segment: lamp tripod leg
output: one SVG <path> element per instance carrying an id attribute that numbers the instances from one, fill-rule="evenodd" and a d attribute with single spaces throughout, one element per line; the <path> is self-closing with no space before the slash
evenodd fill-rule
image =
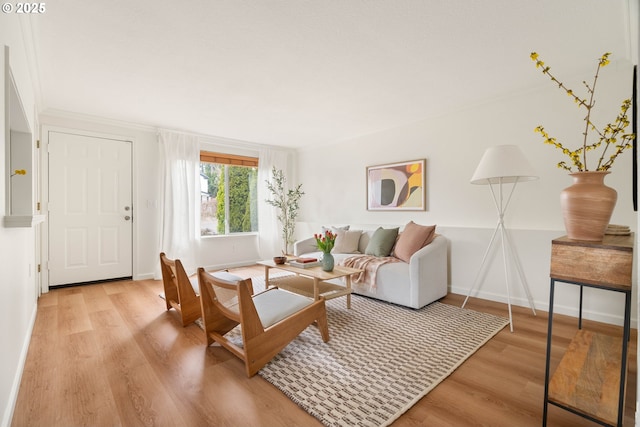
<path id="1" fill-rule="evenodd" d="M 502 220 L 499 225 L 501 233 L 501 241 L 504 272 L 505 278 L 505 282 L 507 294 L 508 308 L 510 330 L 513 333 L 512 307 L 511 306 L 510 297 L 509 276 L 507 260 L 507 251 L 509 248 L 508 242 L 506 240 L 506 231 Z"/>
<path id="2" fill-rule="evenodd" d="M 517 252 L 512 242 L 510 235 L 505 228 L 505 234 L 510 253 L 517 270 L 521 283 L 523 287 L 529 303 L 530 308 L 531 308 L 534 315 L 537 315 L 535 309 L 535 305 L 527 282 L 519 259 L 517 255 Z"/>
<path id="3" fill-rule="evenodd" d="M 499 222 L 495 229 L 488 245 L 483 256 L 481 264 L 473 284 L 469 290 L 467 295 L 461 307 L 464 308 L 471 294 L 476 287 L 488 257 L 488 255 L 493 244 L 498 231 L 500 226 Z"/>

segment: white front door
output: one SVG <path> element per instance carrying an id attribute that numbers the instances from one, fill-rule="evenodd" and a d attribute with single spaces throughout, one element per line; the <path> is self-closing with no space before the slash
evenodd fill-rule
<path id="1" fill-rule="evenodd" d="M 132 143 L 128 141 L 50 131 L 48 141 L 49 179 L 49 285 L 54 286 L 128 277 L 132 277 L 132 160 Z"/>

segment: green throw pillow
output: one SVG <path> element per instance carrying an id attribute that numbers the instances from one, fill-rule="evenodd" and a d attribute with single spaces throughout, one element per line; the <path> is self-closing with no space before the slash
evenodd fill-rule
<path id="1" fill-rule="evenodd" d="M 373 234 L 366 248 L 365 253 L 367 255 L 371 255 L 381 257 L 389 256 L 394 245 L 400 228 L 384 229 L 380 226 Z"/>

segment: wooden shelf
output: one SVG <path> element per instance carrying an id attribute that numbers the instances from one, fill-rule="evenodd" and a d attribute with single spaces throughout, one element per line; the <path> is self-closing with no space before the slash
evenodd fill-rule
<path id="1" fill-rule="evenodd" d="M 579 330 L 575 335 L 549 383 L 549 401 L 586 415 L 609 425 L 616 425 L 618 416 L 618 410 L 620 383 L 622 338 L 605 335 L 583 330 Z"/>
<path id="2" fill-rule="evenodd" d="M 609 426 L 622 426 L 628 364 L 628 345 L 630 334 L 632 275 L 634 244 L 634 234 L 626 236 L 605 236 L 601 242 L 590 242 L 571 240 L 565 236 L 552 240 L 550 296 L 545 379 L 545 397 L 543 415 L 543 427 L 547 424 L 548 407 L 550 403 L 601 424 Z M 583 291 L 585 287 L 624 293 L 625 299 L 623 332 L 621 337 L 613 337 L 582 329 L 582 313 Z M 549 376 L 553 329 L 553 305 L 556 281 L 579 286 L 579 307 L 578 330 L 552 377 Z"/>
<path id="3" fill-rule="evenodd" d="M 300 276 L 282 276 L 284 277 L 271 278 L 268 283 L 275 285 L 279 288 L 313 298 L 314 296 L 314 282 L 311 278 Z M 319 295 L 326 299 L 326 300 L 350 294 L 351 290 L 343 286 L 321 281 L 318 285 Z"/>

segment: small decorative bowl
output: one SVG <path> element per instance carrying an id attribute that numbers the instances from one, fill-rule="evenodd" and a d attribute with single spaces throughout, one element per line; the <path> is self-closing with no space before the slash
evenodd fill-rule
<path id="1" fill-rule="evenodd" d="M 274 263 L 278 265 L 281 265 L 285 263 L 287 259 L 287 257 L 283 256 L 274 256 L 273 259 Z"/>

